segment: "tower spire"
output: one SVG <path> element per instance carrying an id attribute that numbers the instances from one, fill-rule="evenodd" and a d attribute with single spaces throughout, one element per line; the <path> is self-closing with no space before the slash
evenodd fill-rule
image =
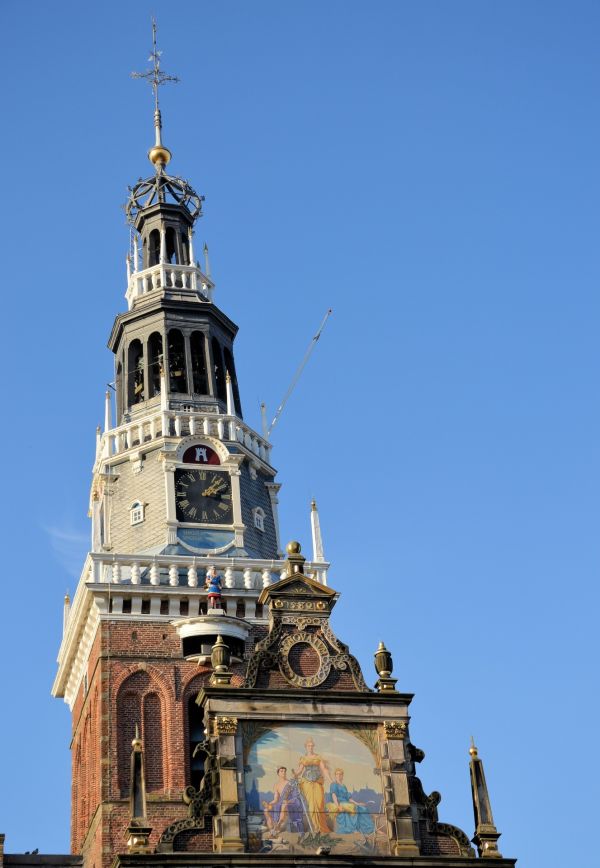
<path id="1" fill-rule="evenodd" d="M 473 805 L 475 825 L 475 834 L 472 840 L 477 847 L 479 856 L 483 858 L 501 858 L 501 854 L 498 848 L 497 842 L 500 835 L 495 826 L 482 761 L 478 756 L 478 750 L 472 737 L 469 752 L 471 757 L 470 764 L 470 771 Z"/>
<path id="2" fill-rule="evenodd" d="M 132 77 L 148 81 L 151 85 L 154 96 L 154 111 L 155 145 L 148 151 L 148 157 L 155 167 L 158 174 L 171 159 L 171 152 L 162 144 L 162 121 L 159 103 L 159 87 L 168 82 L 178 83 L 179 78 L 168 74 L 160 69 L 160 59 L 162 51 L 158 50 L 156 35 L 157 31 L 156 20 L 152 17 L 152 28 L 153 46 L 148 60 L 153 64 L 151 69 L 141 72 L 131 72 Z"/>

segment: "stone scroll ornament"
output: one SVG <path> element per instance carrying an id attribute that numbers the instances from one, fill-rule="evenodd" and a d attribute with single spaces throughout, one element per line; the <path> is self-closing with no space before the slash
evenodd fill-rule
<path id="1" fill-rule="evenodd" d="M 183 832 L 193 830 L 202 831 L 206 830 L 207 819 L 217 813 L 217 805 L 219 797 L 219 769 L 214 740 L 206 740 L 197 746 L 195 752 L 204 755 L 204 775 L 198 789 L 191 786 L 186 787 L 183 793 L 183 800 L 188 806 L 188 817 L 173 823 L 164 830 L 158 842 L 157 852 L 173 852 L 176 837 Z"/>

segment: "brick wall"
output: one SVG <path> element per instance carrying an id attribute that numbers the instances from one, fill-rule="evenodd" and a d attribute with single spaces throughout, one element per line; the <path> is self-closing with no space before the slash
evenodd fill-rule
<path id="1" fill-rule="evenodd" d="M 82 684 L 73 709 L 72 768 L 72 852 L 83 852 L 86 868 L 107 868 L 116 852 L 124 851 L 126 840 L 125 830 L 129 821 L 129 775 L 131 744 L 137 722 L 143 740 L 148 802 L 148 818 L 153 828 L 152 840 L 155 844 L 166 826 L 187 816 L 187 807 L 182 800 L 182 791 L 190 782 L 188 707 L 190 697 L 195 696 L 210 675 L 210 669 L 182 658 L 179 636 L 171 625 L 108 621 L 103 623 L 94 643 L 88 665 L 88 691 Z M 241 683 L 241 673 L 237 673 L 235 681 Z M 208 830 L 201 841 L 206 845 Z"/>

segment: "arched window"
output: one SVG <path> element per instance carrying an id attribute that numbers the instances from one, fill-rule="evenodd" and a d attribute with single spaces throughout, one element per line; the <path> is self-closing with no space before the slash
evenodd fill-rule
<path id="1" fill-rule="evenodd" d="M 131 406 L 145 400 L 144 389 L 144 361 L 143 346 L 140 340 L 136 339 L 129 344 L 128 355 L 128 404 Z"/>
<path id="2" fill-rule="evenodd" d="M 161 372 L 163 360 L 163 344 L 162 335 L 157 332 L 153 332 L 148 341 L 148 369 L 149 397 L 151 398 L 161 393 Z"/>
<path id="3" fill-rule="evenodd" d="M 265 527 L 264 523 L 265 517 L 265 512 L 261 507 L 257 507 L 252 510 L 253 514 L 254 527 L 263 533 L 265 531 Z"/>
<path id="4" fill-rule="evenodd" d="M 176 238 L 174 227 L 168 227 L 166 230 L 166 258 L 168 263 L 175 264 L 177 263 Z"/>
<path id="5" fill-rule="evenodd" d="M 143 503 L 137 500 L 133 502 L 130 508 L 130 524 L 135 525 L 139 524 L 143 522 L 145 518 L 145 507 Z"/>
<path id="6" fill-rule="evenodd" d="M 148 267 L 158 264 L 160 260 L 160 233 L 158 229 L 155 229 L 150 232 L 149 238 L 148 259 Z"/>
<path id="7" fill-rule="evenodd" d="M 189 250 L 189 240 L 187 234 L 182 232 L 181 235 L 182 264 L 185 265 L 190 265 Z"/>
<path id="8" fill-rule="evenodd" d="M 233 357 L 229 348 L 225 347 L 224 350 L 224 361 L 225 367 L 231 379 L 236 414 L 241 417 L 241 405 L 238 386 Z"/>
<path id="9" fill-rule="evenodd" d="M 123 410 L 123 366 L 120 360 L 117 364 L 116 371 L 115 385 L 116 389 L 116 410 L 117 418 L 115 424 L 118 425 L 120 421 Z"/>
<path id="10" fill-rule="evenodd" d="M 129 795 L 131 746 L 137 723 L 143 743 L 147 790 L 152 791 L 164 789 L 163 734 L 163 719 L 162 702 L 147 672 L 139 671 L 129 676 L 121 686 L 117 698 L 117 758 L 119 789 L 122 797 Z"/>
<path id="11" fill-rule="evenodd" d="M 143 699 L 143 738 L 145 758 L 145 765 L 146 787 L 149 792 L 160 790 L 164 788 L 163 773 L 162 713 L 160 698 L 156 692 L 146 693 Z"/>
<path id="12" fill-rule="evenodd" d="M 196 702 L 197 691 L 194 691 L 188 700 L 189 755 L 190 783 L 197 790 L 204 774 L 204 753 L 196 748 L 206 739 L 204 729 L 203 714 L 203 710 L 199 708 Z"/>
<path id="13" fill-rule="evenodd" d="M 216 338 L 212 338 L 212 345 L 213 367 L 214 371 L 216 394 L 221 401 L 226 402 L 226 393 L 225 374 L 223 362 L 223 357 L 220 344 Z"/>
<path id="14" fill-rule="evenodd" d="M 183 334 L 177 329 L 171 329 L 168 334 L 169 385 L 171 393 L 187 393 L 187 383 L 185 357 L 185 347 Z"/>
<path id="15" fill-rule="evenodd" d="M 191 334 L 190 343 L 192 369 L 193 387 L 193 393 L 204 395 L 208 393 L 207 371 L 205 349 L 205 337 L 203 332 L 196 331 Z"/>

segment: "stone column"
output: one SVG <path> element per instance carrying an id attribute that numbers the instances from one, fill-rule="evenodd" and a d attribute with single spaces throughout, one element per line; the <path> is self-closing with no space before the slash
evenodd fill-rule
<path id="1" fill-rule="evenodd" d="M 414 831 L 408 784 L 407 767 L 405 751 L 405 740 L 408 736 L 407 723 L 401 720 L 384 721 L 383 727 L 382 754 L 382 768 L 386 782 L 386 811 L 389 827 L 395 842 L 392 853 L 397 856 L 419 856 L 419 848 L 414 836 Z"/>
<path id="2" fill-rule="evenodd" d="M 215 832 L 215 844 L 218 852 L 242 852 L 244 848 L 241 837 L 237 775 L 237 762 L 235 742 L 235 737 L 237 729 L 237 719 L 233 717 L 217 716 L 214 721 L 214 729 L 217 740 L 217 759 L 219 768 L 220 784 L 220 794 Z"/>

